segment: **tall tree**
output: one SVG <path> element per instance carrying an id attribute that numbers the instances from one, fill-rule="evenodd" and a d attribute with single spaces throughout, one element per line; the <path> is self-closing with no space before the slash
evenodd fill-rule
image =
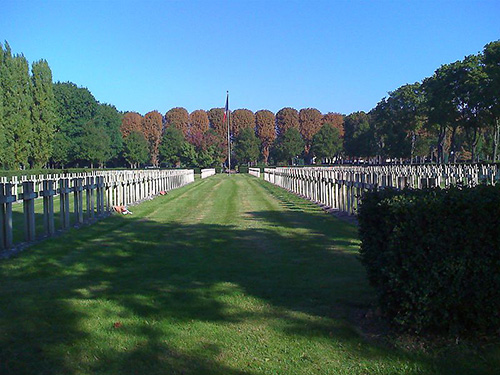
<path id="1" fill-rule="evenodd" d="M 368 157 L 374 155 L 373 144 L 374 139 L 373 138 L 372 130 L 370 126 L 369 117 L 365 112 L 361 111 L 362 112 L 355 112 L 345 117 L 344 122 L 345 135 L 344 136 L 344 149 L 348 156 L 355 157 Z"/>
<path id="2" fill-rule="evenodd" d="M 299 132 L 296 128 L 292 127 L 286 131 L 276 139 L 275 143 L 275 151 L 277 160 L 282 161 L 293 164 L 293 159 L 299 156 L 303 153 L 304 149 L 304 141 Z"/>
<path id="3" fill-rule="evenodd" d="M 146 163 L 149 158 L 149 150 L 148 152 L 149 145 L 142 132 L 134 130 L 127 135 L 124 139 L 124 156 L 126 161 L 130 164 L 131 168 L 135 168 L 142 164 Z"/>
<path id="4" fill-rule="evenodd" d="M 117 158 L 121 152 L 123 147 L 123 140 L 121 132 L 121 128 L 123 115 L 117 110 L 115 106 L 108 104 L 99 104 L 97 112 L 94 118 L 94 120 L 97 126 L 103 128 L 110 140 L 109 159 Z"/>
<path id="5" fill-rule="evenodd" d="M 318 132 L 313 136 L 313 140 L 311 150 L 315 156 L 321 159 L 326 159 L 330 161 L 341 152 L 342 148 L 342 140 L 338 128 L 329 123 L 325 123 Z"/>
<path id="6" fill-rule="evenodd" d="M 321 127 L 322 123 L 322 115 L 320 111 L 316 109 L 312 108 L 306 108 L 300 110 L 299 115 L 299 130 L 304 140 L 304 150 L 306 155 L 309 154 L 313 136 L 318 132 Z"/>
<path id="7" fill-rule="evenodd" d="M 28 160 L 30 152 L 30 146 L 29 142 L 33 133 L 30 109 L 32 105 L 32 93 L 28 62 L 23 55 L 12 55 L 10 47 L 6 41 L 3 53 L 3 66 L 1 78 L 1 83 L 3 94 L 3 113 L 4 111 L 3 123 L 5 138 L 5 149 L 4 164 L 9 168 L 24 168 L 28 166 Z"/>
<path id="8" fill-rule="evenodd" d="M 227 138 L 227 125 L 224 120 L 224 114 L 225 108 L 213 108 L 208 111 L 208 115 L 210 128 L 214 130 L 218 137 L 221 142 L 221 149 L 222 147 L 221 153 L 225 156 L 223 156 L 221 161 L 224 162 L 227 158 L 228 153 Z"/>
<path id="9" fill-rule="evenodd" d="M 149 151 L 151 158 L 151 163 L 154 167 L 159 165 L 158 154 L 159 156 L 159 146 L 161 141 L 163 126 L 163 116 L 157 111 L 150 111 L 144 116 L 143 123 L 143 133 L 148 142 L 149 146 Z"/>
<path id="10" fill-rule="evenodd" d="M 231 113 L 231 133 L 234 138 L 238 137 L 240 132 L 244 129 L 248 129 L 249 128 L 253 130 L 255 129 L 255 117 L 252 111 L 245 109 L 238 109 Z"/>
<path id="11" fill-rule="evenodd" d="M 84 135 L 84 126 L 90 122 L 96 116 L 98 109 L 98 103 L 90 91 L 86 88 L 79 87 L 73 83 L 69 82 L 62 83 L 58 82 L 53 85 L 54 94 L 56 99 L 56 111 L 57 115 L 56 130 L 53 147 L 53 161 L 60 163 L 68 163 L 75 162 L 80 159 L 86 160 L 80 149 L 81 144 L 81 139 Z"/>
<path id="12" fill-rule="evenodd" d="M 260 141 L 261 145 L 261 149 L 264 163 L 267 164 L 270 152 L 270 149 L 273 143 L 276 138 L 275 121 L 275 116 L 271 111 L 265 110 L 260 110 L 255 113 L 255 117 L 256 133 Z"/>
<path id="13" fill-rule="evenodd" d="M 7 147 L 5 134 L 4 121 L 4 113 L 3 104 L 4 98 L 3 91 L 2 78 L 4 75 L 4 52 L 2 44 L 0 42 L 0 167 L 4 167 L 6 163 L 5 157 L 6 155 Z"/>
<path id="14" fill-rule="evenodd" d="M 46 60 L 41 60 L 32 64 L 32 75 L 33 103 L 31 113 L 33 128 L 33 134 L 31 138 L 31 154 L 34 167 L 40 167 L 48 162 L 51 155 L 55 129 L 55 125 L 57 120 L 56 113 L 56 102 L 53 90 L 52 73 Z"/>
<path id="15" fill-rule="evenodd" d="M 122 122 L 120 128 L 121 133 L 123 138 L 126 138 L 130 133 L 135 132 L 133 131 L 142 133 L 143 131 L 142 125 L 143 117 L 139 114 L 135 112 L 128 112 L 123 115 Z"/>
<path id="16" fill-rule="evenodd" d="M 413 158 L 415 153 L 421 130 L 426 119 L 424 115 L 424 105 L 425 99 L 419 83 L 405 85 L 390 93 L 388 97 L 381 100 L 373 111 L 373 119 L 372 123 L 376 131 L 376 135 L 379 142 L 384 148 L 383 153 L 389 157 L 400 158 Z"/>
<path id="17" fill-rule="evenodd" d="M 283 135 L 288 129 L 293 128 L 299 129 L 299 113 L 295 108 L 285 107 L 278 111 L 276 115 L 276 129 L 278 137 Z"/>
<path id="18" fill-rule="evenodd" d="M 323 125 L 327 123 L 331 124 L 334 128 L 338 129 L 340 137 L 343 138 L 344 134 L 344 117 L 343 115 L 339 113 L 330 112 L 324 115 L 323 116 L 322 121 L 322 125 Z"/>
<path id="19" fill-rule="evenodd" d="M 248 127 L 240 130 L 239 134 L 235 141 L 234 149 L 234 153 L 236 158 L 240 164 L 247 164 L 256 161 L 258 157 L 259 153 L 259 141 L 255 134 L 255 132 L 252 128 Z"/>
<path id="20" fill-rule="evenodd" d="M 111 140 L 105 129 L 97 124 L 93 120 L 83 126 L 83 133 L 79 140 L 80 144 L 80 158 L 84 161 L 89 162 L 92 169 L 96 163 L 101 168 L 103 167 L 105 162 L 109 160 L 111 156 Z"/>
<path id="21" fill-rule="evenodd" d="M 188 132 L 189 126 L 189 116 L 188 112 L 185 108 L 181 107 L 176 107 L 169 110 L 165 115 L 166 127 L 174 126 L 182 132 L 184 137 L 186 137 Z"/>
<path id="22" fill-rule="evenodd" d="M 198 148 L 200 147 L 203 140 L 203 136 L 209 128 L 209 120 L 206 111 L 202 110 L 195 110 L 190 114 L 189 119 L 189 129 L 188 133 L 187 140 Z"/>
<path id="23" fill-rule="evenodd" d="M 183 145 L 185 141 L 182 131 L 174 126 L 169 126 L 165 131 L 163 135 L 159 150 L 160 160 L 169 164 L 172 166 L 176 166 L 180 165 L 180 158 Z"/>
<path id="24" fill-rule="evenodd" d="M 500 40 L 489 43 L 484 47 L 483 56 L 484 71 L 486 72 L 485 97 L 486 107 L 489 111 L 491 115 L 491 129 L 493 148 L 493 160 L 498 161 L 498 150 L 500 142 Z"/>

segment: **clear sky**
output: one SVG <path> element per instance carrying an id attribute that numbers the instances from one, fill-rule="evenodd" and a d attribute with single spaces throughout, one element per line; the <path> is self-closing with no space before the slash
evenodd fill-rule
<path id="1" fill-rule="evenodd" d="M 298 108 L 314 107 L 323 112 L 338 112 L 346 114 L 360 110 L 369 111 L 388 92 L 431 75 L 439 66 L 481 51 L 486 43 L 500 39 L 500 1 L 313 1 L 208 1 L 39 1 L 3 0 L 0 9 L 0 41 L 8 40 L 14 53 L 23 53 L 30 63 L 43 58 L 48 61 L 55 81 L 69 81 L 88 88 L 100 102 L 114 104 L 120 111 L 136 111 L 142 114 L 157 109 L 163 114 L 172 107 L 181 106 L 190 111 L 224 106 L 226 89 L 230 91 L 230 108 L 267 109 L 275 112 L 286 106 Z"/>

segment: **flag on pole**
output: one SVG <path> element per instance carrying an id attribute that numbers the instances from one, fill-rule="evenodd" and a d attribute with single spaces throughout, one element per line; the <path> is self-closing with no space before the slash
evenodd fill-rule
<path id="1" fill-rule="evenodd" d="M 225 110 L 224 115 L 223 122 L 224 124 L 227 118 L 229 109 L 228 96 L 228 91 L 227 93 L 226 102 L 225 106 Z"/>

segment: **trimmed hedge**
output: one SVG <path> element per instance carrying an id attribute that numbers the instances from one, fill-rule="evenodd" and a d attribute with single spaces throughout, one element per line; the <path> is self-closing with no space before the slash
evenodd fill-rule
<path id="1" fill-rule="evenodd" d="M 403 329 L 416 332 L 432 330 L 451 333 L 482 332 L 492 332 L 500 329 L 500 186 L 487 186 L 482 185 L 472 188 L 462 188 L 454 187 L 446 190 L 436 189 L 416 191 L 402 191 L 386 190 L 370 192 L 364 196 L 358 217 L 361 241 L 360 258 L 367 271 L 369 280 L 378 292 L 380 307 L 384 315 L 393 323 Z"/>

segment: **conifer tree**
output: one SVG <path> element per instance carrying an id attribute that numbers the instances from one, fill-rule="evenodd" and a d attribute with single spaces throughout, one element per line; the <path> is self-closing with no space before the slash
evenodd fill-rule
<path id="1" fill-rule="evenodd" d="M 33 104 L 31 112 L 31 116 L 33 128 L 33 132 L 30 143 L 31 147 L 31 158 L 34 167 L 40 167 L 49 161 L 52 151 L 56 119 L 56 104 L 53 90 L 52 75 L 49 65 L 46 60 L 41 60 L 32 64 L 32 72 Z"/>
<path id="2" fill-rule="evenodd" d="M 1 83 L 3 94 L 3 107 L 4 115 L 3 120 L 5 139 L 5 160 L 4 164 L 9 168 L 24 168 L 28 167 L 29 147 L 29 142 L 32 136 L 32 127 L 30 115 L 30 108 L 32 104 L 31 93 L 31 85 L 28 62 L 23 55 L 12 55 L 9 44 L 6 41 L 3 56 L 3 67 L 1 77 Z"/>

